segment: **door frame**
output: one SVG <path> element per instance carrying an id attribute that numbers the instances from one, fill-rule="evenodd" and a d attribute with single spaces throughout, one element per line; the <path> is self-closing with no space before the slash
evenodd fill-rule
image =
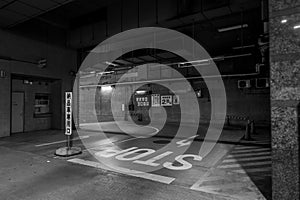
<path id="1" fill-rule="evenodd" d="M 21 132 L 17 132 L 20 133 L 24 132 L 25 128 L 25 92 L 23 91 L 12 91 L 11 89 L 11 93 L 10 108 L 10 135 L 15 134 L 13 133 L 12 132 L 12 94 L 15 93 L 22 93 L 23 95 L 23 130 Z"/>

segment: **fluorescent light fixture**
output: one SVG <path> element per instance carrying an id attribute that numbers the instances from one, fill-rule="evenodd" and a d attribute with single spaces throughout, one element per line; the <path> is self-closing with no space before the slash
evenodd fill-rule
<path id="1" fill-rule="evenodd" d="M 95 72 L 97 71 L 91 71 L 88 73 L 93 74 L 97 73 Z"/>
<path id="2" fill-rule="evenodd" d="M 239 49 L 252 48 L 256 46 L 253 44 L 252 45 L 248 45 L 242 46 L 232 47 L 232 49 Z"/>
<path id="3" fill-rule="evenodd" d="M 97 75 L 110 74 L 115 72 L 113 71 L 106 71 L 102 72 L 98 72 Z"/>
<path id="4" fill-rule="evenodd" d="M 282 19 L 281 22 L 282 24 L 287 23 L 287 19 Z"/>
<path id="5" fill-rule="evenodd" d="M 198 66 L 207 65 L 211 64 L 211 59 L 204 59 L 202 60 L 198 60 L 186 62 L 183 62 L 178 64 L 178 68 L 194 67 Z"/>
<path id="6" fill-rule="evenodd" d="M 297 29 L 299 29 L 300 27 L 300 25 L 296 25 L 292 28 Z"/>
<path id="7" fill-rule="evenodd" d="M 144 90 L 139 90 L 135 92 L 137 93 L 135 94 L 142 95 L 146 93 L 146 91 Z"/>
<path id="8" fill-rule="evenodd" d="M 229 27 L 223 28 L 218 29 L 218 32 L 224 32 L 232 30 L 244 28 L 248 27 L 248 24 L 241 24 L 243 25 L 238 25 Z"/>
<path id="9" fill-rule="evenodd" d="M 116 64 L 111 62 L 105 61 L 105 64 L 115 66 L 113 67 L 120 66 Z"/>
<path id="10" fill-rule="evenodd" d="M 112 89 L 113 88 L 109 85 L 105 86 L 101 86 L 101 90 L 104 91 L 111 91 Z"/>

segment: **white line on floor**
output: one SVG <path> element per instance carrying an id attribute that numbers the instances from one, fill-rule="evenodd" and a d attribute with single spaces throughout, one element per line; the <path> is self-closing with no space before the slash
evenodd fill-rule
<path id="1" fill-rule="evenodd" d="M 267 155 L 271 155 L 271 152 L 258 152 L 258 153 L 256 152 L 254 153 L 246 153 L 240 154 L 230 155 L 226 157 L 229 158 L 237 158 L 251 156 Z"/>
<path id="2" fill-rule="evenodd" d="M 175 178 L 159 175 L 147 173 L 129 169 L 117 167 L 122 171 L 116 170 L 115 172 L 124 174 L 132 176 L 146 179 L 162 183 L 168 184 L 172 183 L 175 179 Z M 110 171 L 114 171 L 114 169 L 108 167 L 98 162 L 90 161 L 77 158 L 73 158 L 75 159 L 69 159 L 68 161 L 73 163 L 80 164 L 88 166 L 102 169 Z"/>
<path id="3" fill-rule="evenodd" d="M 67 142 L 67 140 L 60 140 L 62 141 L 57 141 L 48 143 L 38 144 L 40 145 L 35 145 L 35 147 L 47 146 L 50 145 L 62 143 Z M 83 136 L 79 137 L 73 138 L 73 141 L 78 140 L 89 138 L 91 136 Z"/>
<path id="4" fill-rule="evenodd" d="M 256 162 L 241 164 L 237 163 L 231 164 L 222 165 L 217 168 L 237 168 L 243 166 L 241 167 L 252 166 L 267 165 L 272 164 L 272 162 L 270 161 L 265 161 L 261 162 Z"/>
<path id="5" fill-rule="evenodd" d="M 271 172 L 272 168 L 270 167 L 267 167 L 263 168 L 256 168 L 248 169 L 244 170 L 244 169 L 237 170 L 233 170 L 233 172 L 245 174 L 248 173 L 263 172 Z"/>
<path id="6" fill-rule="evenodd" d="M 258 146 L 237 146 L 233 149 L 238 150 L 244 150 L 257 149 L 262 148 Z"/>
<path id="7" fill-rule="evenodd" d="M 256 152 L 267 151 L 271 151 L 271 149 L 269 148 L 260 148 L 258 149 L 254 149 L 240 150 L 234 150 L 231 152 L 235 154 L 242 153 L 247 153 Z"/>
<path id="8" fill-rule="evenodd" d="M 271 158 L 271 154 L 270 156 L 266 156 L 254 157 L 243 158 L 233 159 L 227 159 L 223 160 L 222 164 L 223 163 L 237 162 L 244 161 L 249 161 L 264 160 L 270 160 Z"/>

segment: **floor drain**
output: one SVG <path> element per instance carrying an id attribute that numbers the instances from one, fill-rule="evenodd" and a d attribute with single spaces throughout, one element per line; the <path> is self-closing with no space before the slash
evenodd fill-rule
<path id="1" fill-rule="evenodd" d="M 153 142 L 153 143 L 160 144 L 167 144 L 171 142 L 168 140 L 156 140 L 154 141 Z"/>

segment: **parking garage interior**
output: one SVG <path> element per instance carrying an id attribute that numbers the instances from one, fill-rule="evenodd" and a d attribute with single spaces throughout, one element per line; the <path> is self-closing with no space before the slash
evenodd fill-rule
<path id="1" fill-rule="evenodd" d="M 243 200 L 266 199 L 299 199 L 299 73 L 298 58 L 299 34 L 297 30 L 299 3 L 293 1 L 257 0 L 42 0 L 0 0 L 0 158 L 0 199 L 210 199 L 239 199 Z"/>

